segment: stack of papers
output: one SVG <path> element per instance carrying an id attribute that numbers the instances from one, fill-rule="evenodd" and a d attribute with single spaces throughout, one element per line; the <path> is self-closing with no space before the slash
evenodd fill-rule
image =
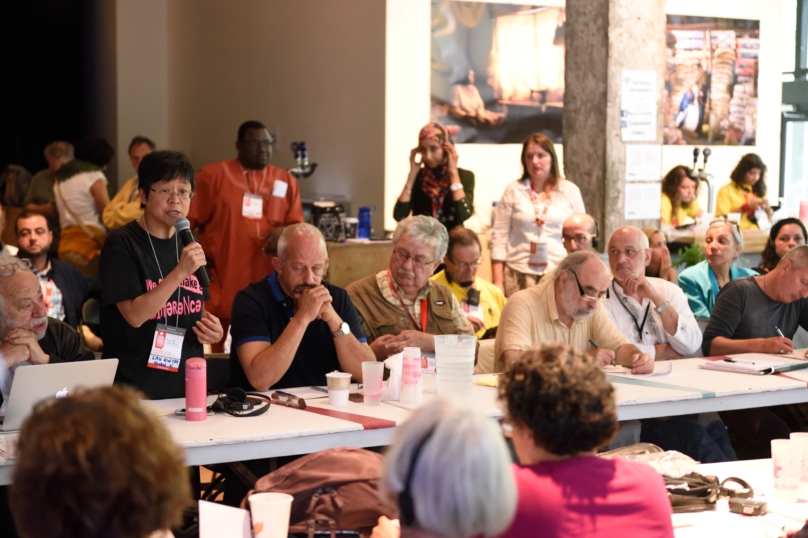
<path id="1" fill-rule="evenodd" d="M 16 459 L 17 447 L 18 434 L 14 433 L 15 434 L 4 434 L 0 435 L 0 461 L 12 460 Z"/>
<path id="2" fill-rule="evenodd" d="M 745 353 L 747 354 L 731 355 L 722 360 L 707 361 L 703 364 L 699 365 L 699 368 L 712 370 L 724 371 L 754 375 L 767 375 L 808 368 L 808 362 L 803 358 L 797 359 L 786 356 L 757 353 Z"/>

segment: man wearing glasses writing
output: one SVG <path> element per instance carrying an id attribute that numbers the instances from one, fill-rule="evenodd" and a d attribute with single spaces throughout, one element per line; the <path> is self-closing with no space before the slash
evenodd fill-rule
<path id="1" fill-rule="evenodd" d="M 476 276 L 481 263 L 481 245 L 477 234 L 472 230 L 462 227 L 456 227 L 449 234 L 449 244 L 447 254 L 444 259 L 445 269 L 433 275 L 432 280 L 448 286 L 461 305 L 464 314 L 474 327 L 478 337 L 482 337 L 486 330 L 498 326 L 502 310 L 506 300 L 502 291 L 494 285 Z"/>
<path id="2" fill-rule="evenodd" d="M 434 352 L 434 335 L 453 334 L 473 335 L 475 331 L 472 325 L 463 314 L 460 304 L 449 289 L 442 284 L 431 281 L 430 277 L 446 253 L 449 240 L 448 233 L 443 225 L 432 217 L 422 216 L 412 216 L 401 221 L 393 234 L 393 248 L 388 269 L 350 284 L 347 290 L 360 316 L 361 327 L 377 359 L 384 360 L 389 356 L 401 352 L 404 347 L 418 347 L 423 352 Z"/>
<path id="3" fill-rule="evenodd" d="M 608 269 L 600 258 L 593 251 L 573 252 L 559 264 L 552 276 L 535 286 L 519 292 L 510 298 L 503 311 L 496 339 L 495 354 L 495 371 L 502 371 L 505 365 L 515 361 L 526 351 L 539 348 L 546 341 L 557 341 L 568 345 L 595 358 L 600 366 L 615 364 L 630 368 L 633 374 L 649 373 L 653 371 L 653 358 L 642 352 L 620 333 L 608 316 L 602 303 L 608 299 L 608 290 L 611 279 Z"/>

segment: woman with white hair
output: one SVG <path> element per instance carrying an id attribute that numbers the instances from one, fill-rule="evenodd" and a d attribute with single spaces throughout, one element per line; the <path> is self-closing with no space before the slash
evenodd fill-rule
<path id="1" fill-rule="evenodd" d="M 756 274 L 754 270 L 736 266 L 734 262 L 741 253 L 743 246 L 743 239 L 737 224 L 724 218 L 712 221 L 706 233 L 704 248 L 706 256 L 706 260 L 686 269 L 679 275 L 678 283 L 688 298 L 688 303 L 695 317 L 704 319 L 710 317 L 718 293 L 723 286 L 735 279 Z"/>
<path id="2" fill-rule="evenodd" d="M 503 438 L 494 422 L 475 411 L 444 399 L 436 398 L 418 410 L 399 430 L 387 455 L 384 473 L 380 484 L 381 494 L 398 505 L 400 512 L 400 528 L 385 517 L 380 518 L 379 524 L 373 531 L 372 538 L 465 538 L 497 535 L 507 528 L 515 513 L 517 497 L 508 451 Z"/>

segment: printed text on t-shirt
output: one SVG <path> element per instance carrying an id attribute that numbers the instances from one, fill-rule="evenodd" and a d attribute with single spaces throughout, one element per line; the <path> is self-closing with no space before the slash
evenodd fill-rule
<path id="1" fill-rule="evenodd" d="M 186 296 L 181 298 L 179 302 L 175 299 L 169 301 L 150 319 L 159 319 L 167 316 L 195 314 L 202 311 L 202 300 Z M 180 284 L 180 288 L 200 296 L 204 293 L 195 275 L 191 275 Z M 156 288 L 162 280 L 161 278 L 157 283 L 150 279 L 146 279 L 146 290 L 150 291 Z"/>

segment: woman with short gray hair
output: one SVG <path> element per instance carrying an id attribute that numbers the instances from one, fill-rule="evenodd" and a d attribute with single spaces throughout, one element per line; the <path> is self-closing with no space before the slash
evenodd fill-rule
<path id="1" fill-rule="evenodd" d="M 383 516 L 373 532 L 372 538 L 432 538 L 469 538 L 475 536 L 496 536 L 507 528 L 516 510 L 517 494 L 506 444 L 495 422 L 471 409 L 463 407 L 449 400 L 436 398 L 421 408 L 400 428 L 388 453 L 380 488 L 382 495 L 399 505 L 401 530 Z"/>

